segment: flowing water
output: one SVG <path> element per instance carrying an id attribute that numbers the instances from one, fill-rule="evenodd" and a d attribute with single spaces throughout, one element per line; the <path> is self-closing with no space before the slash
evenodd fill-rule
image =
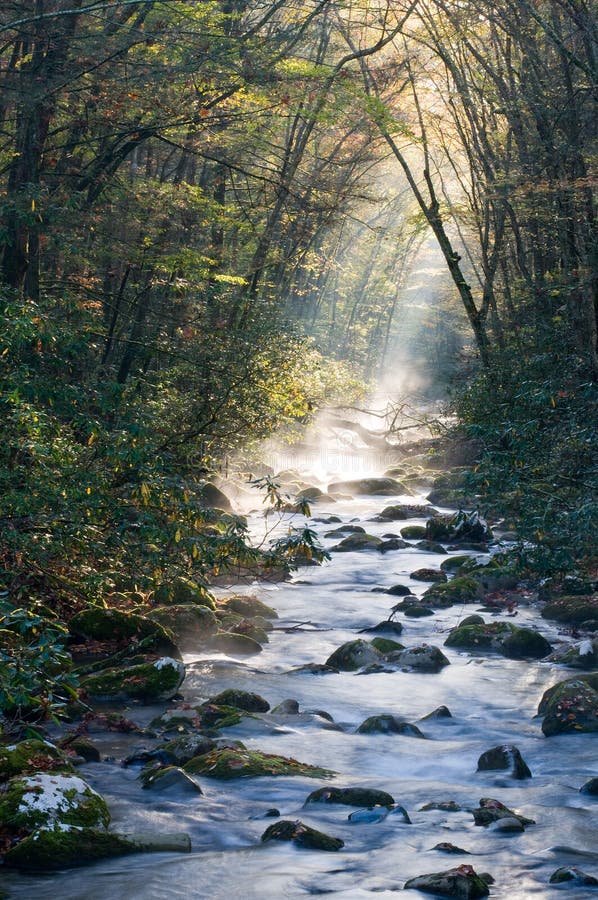
<path id="1" fill-rule="evenodd" d="M 349 823 L 350 807 L 320 804 L 302 808 L 307 795 L 326 780 L 291 777 L 250 778 L 226 783 L 202 778 L 203 796 L 141 790 L 135 768 L 123 768 L 118 762 L 140 738 L 103 737 L 100 749 L 116 760 L 83 766 L 82 775 L 108 799 L 115 831 L 189 832 L 193 848 L 191 854 L 142 854 L 38 878 L 6 872 L 2 884 L 14 898 L 77 900 L 164 900 L 178 898 L 277 900 L 324 893 L 349 900 L 394 895 L 409 877 L 468 864 L 495 877 L 490 896 L 510 900 L 565 895 L 572 900 L 588 897 L 589 888 L 548 885 L 550 874 L 560 865 L 576 865 L 598 876 L 598 800 L 578 793 L 581 785 L 598 770 L 594 735 L 544 737 L 535 714 L 541 694 L 551 684 L 574 673 L 552 664 L 461 653 L 442 648 L 452 663 L 437 674 L 407 672 L 315 675 L 288 671 L 305 663 L 324 662 L 332 651 L 363 628 L 385 619 L 397 598 L 371 590 L 402 582 L 421 595 L 428 585 L 409 580 L 409 573 L 420 567 L 437 567 L 444 557 L 412 548 L 384 553 L 373 551 L 338 553 L 323 567 L 301 569 L 290 583 L 243 588 L 276 608 L 280 617 L 261 655 L 242 659 L 206 653 L 186 657 L 188 672 L 182 693 L 193 705 L 228 687 L 260 692 L 273 706 L 287 698 L 299 700 L 301 715 L 251 717 L 225 733 L 251 747 L 333 769 L 339 774 L 329 783 L 339 786 L 364 786 L 386 790 L 408 811 L 412 825 L 393 813 L 380 822 Z M 274 806 L 284 819 L 298 820 L 344 840 L 345 847 L 338 854 L 303 850 L 281 842 L 260 843 L 261 834 L 275 819 L 263 817 Z M 537 822 L 523 833 L 503 834 L 474 825 L 470 811 L 482 797 L 493 797 Z M 447 631 L 476 606 L 444 609 L 426 619 L 405 619 L 401 642 L 409 647 L 425 642 L 442 647 Z M 414 723 L 443 703 L 453 716 L 418 723 L 427 740 L 401 735 L 357 735 L 354 730 L 369 715 L 388 712 Z M 395 498 L 368 497 L 316 509 L 318 517 L 333 514 L 346 522 L 358 521 L 378 537 L 403 525 L 367 521 Z M 501 772 L 475 772 L 480 753 L 502 743 L 517 744 L 534 777 L 518 782 Z M 553 643 L 563 639 L 530 607 L 521 606 L 516 624 L 535 622 Z M 460 846 L 471 855 L 449 856 L 431 848 L 444 840 Z M 425 803 L 455 800 L 462 811 L 421 810 Z M 139 721 L 149 721 L 156 710 L 135 706 L 125 713 Z M 338 540 L 322 536 L 337 525 L 313 525 L 328 548 Z M 324 710 L 333 717 L 335 726 L 308 710 Z M 263 516 L 251 520 L 256 533 L 263 525 Z M 423 897 L 418 891 L 405 891 L 404 897 Z"/>

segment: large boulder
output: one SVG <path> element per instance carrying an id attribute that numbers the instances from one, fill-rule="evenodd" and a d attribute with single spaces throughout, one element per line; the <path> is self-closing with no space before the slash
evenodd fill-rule
<path id="1" fill-rule="evenodd" d="M 190 652 L 196 649 L 197 645 L 216 632 L 219 627 L 215 615 L 209 607 L 191 604 L 158 607 L 150 612 L 149 618 L 160 625 L 171 630 L 181 650 Z"/>
<path id="2" fill-rule="evenodd" d="M 383 660 L 382 654 L 370 643 L 361 639 L 358 639 L 353 641 L 347 642 L 335 650 L 326 660 L 325 665 L 341 671 L 355 671 L 365 666 L 377 663 Z"/>
<path id="3" fill-rule="evenodd" d="M 552 648 L 548 641 L 535 630 L 526 628 L 518 628 L 510 623 L 500 622 L 496 622 L 488 624 L 462 624 L 451 630 L 445 642 L 445 646 L 474 652 L 485 651 L 497 652 L 509 658 L 520 659 L 537 659 L 546 657 L 551 652 Z"/>
<path id="4" fill-rule="evenodd" d="M 385 507 L 374 520 L 377 521 L 398 521 L 410 518 L 425 518 L 431 516 L 437 515 L 438 511 L 431 506 L 427 505 L 397 504 Z"/>
<path id="5" fill-rule="evenodd" d="M 76 776 L 42 772 L 31 775 L 17 776 L 8 781 L 0 794 L 0 822 L 14 835 L 39 829 L 59 829 L 65 825 L 84 827 L 108 826 L 110 819 L 110 814 L 104 799 L 89 786 L 84 780 Z"/>
<path id="6" fill-rule="evenodd" d="M 492 540 L 492 532 L 485 520 L 476 511 L 470 512 L 459 510 L 456 514 L 449 516 L 434 516 L 426 522 L 426 538 L 435 541 L 451 541 L 451 543 L 458 543 L 467 542 L 482 543 Z"/>
<path id="7" fill-rule="evenodd" d="M 143 852 L 191 852 L 191 842 L 187 834 L 172 834 L 161 832 L 157 835 L 143 833 L 137 834 L 117 834 L 94 828 L 83 828 L 64 826 L 59 830 L 37 830 L 7 851 L 3 857 L 4 865 L 22 870 L 24 873 L 35 872 L 44 872 L 85 865 L 97 861 L 122 855 Z"/>
<path id="8" fill-rule="evenodd" d="M 586 675 L 581 675 L 558 683 L 544 693 L 538 708 L 538 713 L 543 716 L 542 731 L 547 736 L 573 733 L 598 732 L 598 672 Z"/>
<path id="9" fill-rule="evenodd" d="M 330 548 L 331 552 L 347 552 L 363 550 L 376 550 L 381 548 L 384 543 L 381 538 L 365 533 L 355 533 L 349 535 L 339 543 Z"/>
<path id="10" fill-rule="evenodd" d="M 204 587 L 192 580 L 183 576 L 177 576 L 159 583 L 156 587 L 153 594 L 153 603 L 157 605 L 170 605 L 195 604 L 213 609 L 215 604 L 213 595 Z"/>
<path id="11" fill-rule="evenodd" d="M 440 603 L 443 605 L 460 604 L 478 601 L 482 597 L 483 592 L 478 581 L 470 576 L 465 575 L 456 577 L 445 583 L 437 583 L 425 591 L 422 598 L 424 602 L 432 606 L 436 605 Z"/>
<path id="12" fill-rule="evenodd" d="M 562 597 L 546 604 L 543 608 L 541 614 L 543 618 L 555 620 L 560 623 L 575 626 L 582 626 L 585 622 L 598 619 L 598 593 L 582 596 L 573 595 Z"/>
<path id="13" fill-rule="evenodd" d="M 230 512 L 232 508 L 231 503 L 227 495 L 215 485 L 210 482 L 206 482 L 199 488 L 198 495 L 198 499 L 203 506 L 219 509 Z"/>
<path id="14" fill-rule="evenodd" d="M 271 607 L 264 603 L 255 596 L 239 594 L 230 596 L 219 602 L 219 610 L 236 613 L 242 616 L 251 618 L 260 616 L 266 619 L 274 619 L 278 618 L 277 612 Z"/>
<path id="15" fill-rule="evenodd" d="M 99 673 L 87 676 L 81 680 L 81 687 L 94 700 L 137 699 L 147 703 L 158 702 L 171 699 L 175 696 L 185 676 L 185 666 L 181 661 L 170 657 L 162 657 L 152 662 L 146 662 L 126 668 L 116 667 L 103 670 Z"/>
<path id="16" fill-rule="evenodd" d="M 264 698 L 257 694 L 239 689 L 227 689 L 210 698 L 208 702 L 213 704 L 229 706 L 249 712 L 254 712 L 262 713 L 270 711 L 270 704 Z"/>
<path id="17" fill-rule="evenodd" d="M 423 644 L 425 645 L 408 648 L 404 650 L 387 654 L 385 659 L 394 665 L 403 668 L 408 668 L 417 671 L 434 673 L 438 672 L 445 666 L 451 663 L 437 646 Z"/>
<path id="18" fill-rule="evenodd" d="M 334 482 L 328 485 L 328 494 L 339 493 L 358 495 L 386 495 L 411 494 L 411 491 L 395 479 L 386 477 L 374 477 L 354 480 Z"/>
<path id="19" fill-rule="evenodd" d="M 140 643 L 144 650 L 180 657 L 180 654 L 171 636 L 162 625 L 144 616 L 111 608 L 90 607 L 74 615 L 69 622 L 69 631 L 73 641 L 93 641 L 96 647 L 98 643 L 104 644 L 107 655 L 119 648 L 131 647 L 133 652 Z"/>

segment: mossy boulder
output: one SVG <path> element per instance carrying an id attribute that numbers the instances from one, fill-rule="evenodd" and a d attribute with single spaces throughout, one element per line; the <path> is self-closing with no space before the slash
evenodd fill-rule
<path id="1" fill-rule="evenodd" d="M 405 520 L 409 518 L 424 518 L 437 514 L 437 510 L 428 505 L 419 505 L 397 504 L 385 507 L 376 518 L 377 521 L 398 521 Z"/>
<path id="2" fill-rule="evenodd" d="M 22 830 L 31 831 L 41 828 L 46 829 L 60 828 L 61 824 L 85 827 L 106 826 L 110 823 L 110 814 L 104 799 L 91 788 L 87 783 L 77 776 L 39 772 L 33 775 L 13 777 L 6 785 L 0 795 L 0 822 L 12 832 L 18 833 Z"/>
<path id="3" fill-rule="evenodd" d="M 403 650 L 406 648 L 402 644 L 389 638 L 379 637 L 372 638 L 371 645 L 382 654 L 387 654 L 391 652 Z"/>
<path id="4" fill-rule="evenodd" d="M 472 557 L 468 555 L 459 554 L 454 556 L 449 557 L 440 564 L 440 569 L 448 573 L 458 573 L 461 568 L 469 563 L 471 563 Z"/>
<path id="5" fill-rule="evenodd" d="M 435 541 L 449 541 L 453 543 L 467 542 L 482 543 L 492 540 L 492 532 L 485 520 L 476 511 L 466 512 L 460 509 L 456 514 L 448 516 L 433 516 L 426 522 L 426 538 Z"/>
<path id="6" fill-rule="evenodd" d="M 552 619 L 563 624 L 578 626 L 589 620 L 598 619 L 598 594 L 582 596 L 573 595 L 562 597 L 546 604 L 543 608 L 541 614 L 543 618 Z"/>
<path id="7" fill-rule="evenodd" d="M 357 729 L 357 734 L 398 734 L 413 737 L 423 738 L 425 737 L 418 727 L 399 718 L 390 714 L 380 714 L 369 717 L 361 723 Z"/>
<path id="8" fill-rule="evenodd" d="M 440 583 L 448 582 L 447 575 L 440 570 L 428 568 L 420 568 L 410 573 L 410 577 L 414 580 L 425 582 Z"/>
<path id="9" fill-rule="evenodd" d="M 262 842 L 267 842 L 272 840 L 283 841 L 290 841 L 303 848 L 326 851 L 338 851 L 344 846 L 344 842 L 339 838 L 333 837 L 310 827 L 299 821 L 286 821 L 282 820 L 268 827 L 261 837 Z"/>
<path id="10" fill-rule="evenodd" d="M 376 806 L 389 807 L 395 804 L 394 798 L 386 792 L 375 789 L 355 787 L 347 788 L 323 787 L 311 792 L 305 802 L 305 806 L 311 803 L 327 803 L 367 808 Z"/>
<path id="11" fill-rule="evenodd" d="M 163 758 L 169 760 L 173 765 L 182 766 L 190 760 L 197 756 L 210 752 L 216 747 L 214 740 L 202 734 L 192 733 L 191 734 L 181 735 L 163 744 L 159 749 Z"/>
<path id="12" fill-rule="evenodd" d="M 444 547 L 439 543 L 435 541 L 424 539 L 425 540 L 418 541 L 415 546 L 417 549 L 423 552 L 427 552 L 439 554 L 443 554 L 445 551 Z"/>
<path id="13" fill-rule="evenodd" d="M 263 713 L 270 711 L 270 704 L 262 697 L 256 693 L 246 691 L 239 689 L 227 689 L 210 698 L 208 702 L 212 704 L 229 706 L 249 712 Z"/>
<path id="14" fill-rule="evenodd" d="M 347 552 L 363 550 L 375 550 L 380 548 L 384 543 L 381 538 L 365 533 L 355 533 L 349 535 L 339 543 L 330 548 L 331 552 Z"/>
<path id="15" fill-rule="evenodd" d="M 244 716 L 250 715 L 237 708 L 223 705 L 217 705 L 207 701 L 195 708 L 197 716 L 195 721 L 200 729 L 210 732 L 219 729 L 230 727 L 239 724 Z"/>
<path id="16" fill-rule="evenodd" d="M 512 627 L 509 623 L 495 622 L 488 624 L 480 624 L 468 625 L 462 624 L 451 630 L 444 643 L 445 645 L 457 649 L 474 651 L 483 650 L 499 650 L 501 639 L 511 632 Z"/>
<path id="17" fill-rule="evenodd" d="M 162 791 L 175 789 L 180 793 L 184 793 L 194 795 L 200 795 L 203 793 L 201 787 L 195 779 L 181 768 L 176 766 L 149 766 L 140 773 L 139 778 L 142 783 L 142 788 L 147 790 Z"/>
<path id="18" fill-rule="evenodd" d="M 417 671 L 434 673 L 438 672 L 450 662 L 438 647 L 431 645 L 424 644 L 424 645 L 408 648 L 402 651 L 390 653 L 386 655 L 385 659 L 394 665 L 403 668 L 408 668 Z"/>
<path id="19" fill-rule="evenodd" d="M 524 628 L 514 628 L 511 632 L 502 639 L 500 647 L 500 651 L 505 657 L 513 659 L 541 659 L 549 655 L 552 651 L 552 647 L 543 635 L 532 629 Z"/>
<path id="20" fill-rule="evenodd" d="M 14 776 L 32 773 L 42 770 L 48 772 L 74 773 L 74 769 L 65 752 L 49 742 L 37 739 L 27 739 L 14 745 L 6 746 L 0 746 L 0 782 L 6 781 Z"/>
<path id="21" fill-rule="evenodd" d="M 196 604 L 214 610 L 215 604 L 213 595 L 204 587 L 189 579 L 182 576 L 178 576 L 168 581 L 161 582 L 154 590 L 153 601 L 157 606 L 168 605 Z"/>
<path id="22" fill-rule="evenodd" d="M 247 635 L 224 631 L 211 636 L 208 642 L 208 646 L 212 649 L 226 654 L 244 656 L 253 655 L 262 652 L 262 647 L 260 643 L 253 638 Z"/>
<path id="23" fill-rule="evenodd" d="M 330 770 L 297 761 L 293 759 L 273 754 L 263 753 L 257 750 L 222 748 L 194 758 L 185 765 L 185 771 L 193 775 L 203 775 L 222 780 L 229 780 L 245 777 L 274 776 L 290 776 L 327 777 L 336 774 Z"/>
<path id="24" fill-rule="evenodd" d="M 131 647 L 131 652 L 135 651 L 137 645 L 142 644 L 143 650 L 180 657 L 180 653 L 170 633 L 161 625 L 144 616 L 111 608 L 90 607 L 75 614 L 69 622 L 69 633 L 74 641 L 80 640 L 98 642 L 106 645 L 106 653 L 111 653 L 120 648 Z"/>
<path id="25" fill-rule="evenodd" d="M 245 618 L 252 618 L 258 616 L 268 619 L 278 619 L 278 613 L 271 607 L 264 603 L 256 597 L 251 595 L 244 595 L 240 594 L 227 597 L 219 602 L 219 609 L 227 611 L 231 611 Z"/>
<path id="26" fill-rule="evenodd" d="M 37 830 L 8 851 L 3 858 L 4 865 L 27 872 L 50 871 L 85 865 L 104 859 L 127 854 L 143 852 L 190 852 L 191 844 L 189 837 L 184 834 L 176 835 L 161 833 L 157 836 L 145 834 L 116 834 L 93 828 L 64 828 L 59 831 L 53 830 Z"/>
<path id="27" fill-rule="evenodd" d="M 372 626 L 362 629 L 360 633 L 378 633 L 399 635 L 403 632 L 403 627 L 401 623 L 390 619 L 386 619 Z M 371 643 L 376 649 L 380 650 L 380 646 L 376 643 L 376 639 L 373 639 Z M 384 652 L 388 651 L 380 651 Z"/>
<path id="28" fill-rule="evenodd" d="M 478 759 L 477 771 L 509 770 L 511 776 L 516 779 L 520 780 L 532 777 L 530 769 L 524 760 L 518 748 L 513 745 L 507 744 L 494 747 L 484 752 Z"/>
<path id="29" fill-rule="evenodd" d="M 534 659 L 546 657 L 551 651 L 551 646 L 544 637 L 532 629 L 516 627 L 510 623 L 495 622 L 487 624 L 462 624 L 450 632 L 445 642 L 445 646 L 471 651 L 488 650 L 500 653 L 508 658 L 521 659 L 529 658 Z"/>
<path id="30" fill-rule="evenodd" d="M 212 482 L 206 482 L 198 489 L 198 497 L 199 501 L 203 506 L 223 510 L 228 513 L 233 509 L 229 497 Z"/>
<path id="31" fill-rule="evenodd" d="M 78 757 L 86 762 L 99 762 L 101 759 L 100 751 L 92 741 L 85 737 L 74 734 L 68 734 L 59 743 L 60 747 L 65 749 L 69 754 L 73 753 Z"/>
<path id="32" fill-rule="evenodd" d="M 461 900 L 476 900 L 489 896 L 489 889 L 487 884 L 475 871 L 470 865 L 463 865 L 443 872 L 426 874 L 409 879 L 403 887 L 408 890 L 417 890 L 426 893 L 444 897 L 457 898 Z"/>
<path id="33" fill-rule="evenodd" d="M 424 526 L 416 525 L 409 525 L 404 527 L 400 531 L 401 537 L 402 537 L 408 540 L 416 540 L 424 538 L 426 534 L 426 529 Z"/>
<path id="34" fill-rule="evenodd" d="M 432 608 L 416 603 L 405 606 L 403 612 L 406 617 L 419 618 L 432 616 L 436 613 Z"/>
<path id="35" fill-rule="evenodd" d="M 137 699 L 148 703 L 168 700 L 175 696 L 185 676 L 185 667 L 181 661 L 170 657 L 162 657 L 152 662 L 147 662 L 125 668 L 111 668 L 81 679 L 81 686 L 90 697 L 97 700 L 128 699 Z"/>
<path id="36" fill-rule="evenodd" d="M 151 611 L 149 618 L 160 625 L 171 630 L 174 635 L 178 645 L 184 650 L 195 650 L 197 645 L 216 632 L 219 626 L 213 611 L 205 606 L 189 604 L 174 605 L 159 607 Z"/>
<path id="37" fill-rule="evenodd" d="M 450 604 L 459 604 L 471 602 L 476 602 L 482 596 L 483 592 L 478 582 L 474 578 L 464 575 L 455 577 L 448 582 L 435 584 L 433 587 L 426 590 L 423 595 L 422 600 L 431 605 L 439 601 L 450 601 Z"/>
<path id="38" fill-rule="evenodd" d="M 542 731 L 547 736 L 575 733 L 598 732 L 598 672 L 564 680 L 548 689 L 543 695 L 538 708 L 538 713 L 543 716 Z"/>
<path id="39" fill-rule="evenodd" d="M 233 634 L 238 634 L 247 636 L 261 645 L 269 642 L 269 637 L 266 629 L 257 623 L 255 619 L 247 618 L 241 618 L 240 620 L 226 627 L 227 631 Z M 263 622 L 267 621 L 260 617 L 259 621 Z"/>
<path id="40" fill-rule="evenodd" d="M 334 482 L 328 485 L 328 494 L 341 493 L 356 495 L 384 495 L 411 494 L 411 491 L 395 479 L 386 477 L 375 477 L 346 481 Z"/>
<path id="41" fill-rule="evenodd" d="M 365 641 L 361 639 L 357 639 L 343 644 L 332 653 L 325 662 L 325 665 L 341 671 L 355 671 L 365 666 L 383 661 L 383 656 L 372 643 Z"/>
<path id="42" fill-rule="evenodd" d="M 575 644 L 564 648 L 558 649 L 547 658 L 551 662 L 557 662 L 558 664 L 572 668 L 583 669 L 595 669 L 598 663 L 598 639 L 591 640 L 587 639 Z"/>

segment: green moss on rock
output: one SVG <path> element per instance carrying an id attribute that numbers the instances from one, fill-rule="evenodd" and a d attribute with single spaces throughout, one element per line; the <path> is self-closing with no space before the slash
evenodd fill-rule
<path id="1" fill-rule="evenodd" d="M 341 671 L 355 671 L 361 667 L 382 661 L 382 655 L 372 643 L 359 639 L 352 641 L 347 642 L 335 650 L 327 659 L 325 665 Z"/>
<path id="2" fill-rule="evenodd" d="M 586 621 L 598 618 L 598 594 L 582 596 L 564 596 L 552 602 L 547 603 L 542 610 L 542 618 L 553 619 L 563 624 L 580 625 Z"/>
<path id="3" fill-rule="evenodd" d="M 111 668 L 81 680 L 81 687 L 92 697 L 98 699 L 111 699 L 118 698 L 139 699 L 145 702 L 156 702 L 170 699 L 175 696 L 185 676 L 185 667 L 180 661 L 169 657 L 163 657 L 158 660 L 124 668 Z"/>
<path id="4" fill-rule="evenodd" d="M 371 644 L 376 650 L 383 654 L 384 654 L 405 649 L 403 645 L 398 642 L 388 638 L 380 637 L 376 637 L 372 639 Z"/>
<path id="5" fill-rule="evenodd" d="M 252 655 L 262 652 L 262 645 L 247 635 L 237 634 L 230 632 L 220 632 L 210 637 L 208 644 L 210 648 L 223 653 L 233 655 Z"/>
<path id="6" fill-rule="evenodd" d="M 231 611 L 240 615 L 245 618 L 250 617 L 261 616 L 267 619 L 274 619 L 278 618 L 277 612 L 272 608 L 254 596 L 248 595 L 233 595 L 220 602 L 220 608 L 224 610 Z"/>
<path id="7" fill-rule="evenodd" d="M 213 596 L 206 588 L 187 578 L 181 576 L 161 583 L 156 588 L 153 595 L 153 602 L 157 605 L 175 605 L 196 604 L 213 610 L 216 604 Z"/>
<path id="8" fill-rule="evenodd" d="M 74 773 L 74 769 L 63 750 L 60 749 L 50 742 L 36 739 L 29 739 L 10 746 L 0 746 L 0 782 L 5 781 L 17 775 L 32 773 L 41 770 L 51 772 Z"/>
<path id="9" fill-rule="evenodd" d="M 424 592 L 422 600 L 431 605 L 435 602 L 440 601 L 450 601 L 451 604 L 473 602 L 477 601 L 482 595 L 482 591 L 478 582 L 473 578 L 469 576 L 458 576 L 443 584 L 436 584 Z"/>
<path id="10" fill-rule="evenodd" d="M 75 614 L 69 622 L 69 631 L 74 639 L 79 639 L 120 644 L 130 644 L 143 641 L 145 649 L 152 649 L 160 653 L 179 656 L 179 652 L 169 632 L 161 625 L 144 616 L 111 608 L 92 607 Z"/>
<path id="11" fill-rule="evenodd" d="M 542 731 L 547 737 L 558 734 L 591 733 L 598 732 L 598 672 L 564 680 L 548 689 L 543 695 L 538 708 L 538 713 L 544 716 Z"/>
<path id="12" fill-rule="evenodd" d="M 195 758 L 188 762 L 184 767 L 187 772 L 194 775 L 203 775 L 223 780 L 229 780 L 243 777 L 276 776 L 288 775 L 292 776 L 327 777 L 336 774 L 330 770 L 300 762 L 294 759 L 252 750 L 223 748 Z"/>
<path id="13" fill-rule="evenodd" d="M 18 776 L 10 780 L 0 796 L 0 822 L 16 834 L 22 829 L 29 831 L 41 828 L 47 829 L 58 828 L 62 825 L 89 827 L 101 825 L 105 827 L 109 824 L 110 816 L 106 802 L 87 783 L 77 776 L 39 772 L 34 775 Z"/>
<path id="14" fill-rule="evenodd" d="M 163 627 L 168 628 L 174 635 L 178 644 L 183 650 L 194 649 L 201 642 L 217 631 L 218 623 L 213 611 L 205 606 L 189 604 L 174 605 L 159 607 L 151 611 L 149 618 Z"/>

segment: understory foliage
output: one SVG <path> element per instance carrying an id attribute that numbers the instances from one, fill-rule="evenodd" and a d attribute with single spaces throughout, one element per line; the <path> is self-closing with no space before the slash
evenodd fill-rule
<path id="1" fill-rule="evenodd" d="M 598 402 L 595 382 L 590 379 L 583 361 L 569 345 L 565 334 L 555 341 L 555 335 L 546 333 L 544 345 L 522 348 L 522 343 L 507 347 L 491 371 L 483 371 L 462 391 L 455 403 L 455 409 L 466 432 L 480 447 L 479 463 L 471 475 L 473 485 L 480 494 L 487 509 L 505 517 L 507 525 L 515 528 L 522 541 L 520 550 L 522 562 L 541 574 L 569 572 L 579 564 L 590 569 L 597 563 L 596 536 L 598 524 Z"/>

